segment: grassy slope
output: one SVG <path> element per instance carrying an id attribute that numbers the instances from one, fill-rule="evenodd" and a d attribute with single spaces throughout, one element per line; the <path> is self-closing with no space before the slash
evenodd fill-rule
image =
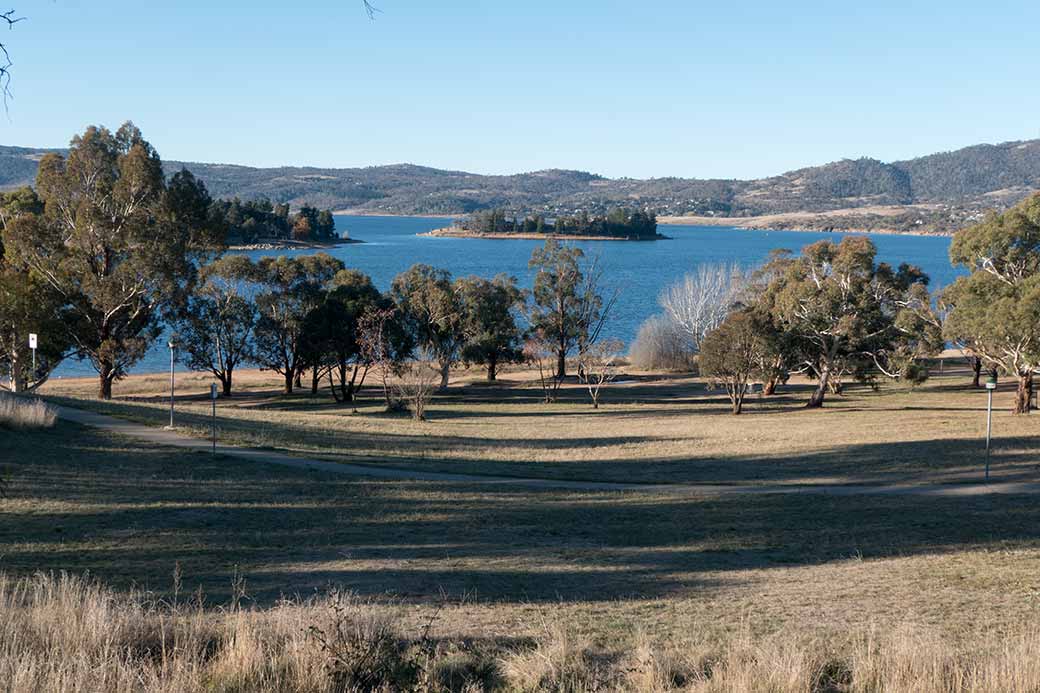
<path id="1" fill-rule="evenodd" d="M 537 632 L 542 618 L 565 617 L 581 630 L 607 637 L 639 627 L 658 635 L 794 628 L 805 632 L 908 622 L 948 632 L 955 640 L 1000 631 L 1037 616 L 1040 557 L 1040 508 L 1033 497 L 929 498 L 751 496 L 715 498 L 552 492 L 423 483 L 357 481 L 130 443 L 111 435 L 62 423 L 43 432 L 0 433 L 0 454 L 13 481 L 10 498 L 0 501 L 0 570 L 15 574 L 54 569 L 88 571 L 122 588 L 135 584 L 165 591 L 177 560 L 182 564 L 186 591 L 200 584 L 215 598 L 226 598 L 236 566 L 247 577 L 249 593 L 268 604 L 282 594 L 309 594 L 332 582 L 379 600 L 394 594 L 419 616 L 433 604 L 446 602 L 443 627 L 461 634 Z"/>

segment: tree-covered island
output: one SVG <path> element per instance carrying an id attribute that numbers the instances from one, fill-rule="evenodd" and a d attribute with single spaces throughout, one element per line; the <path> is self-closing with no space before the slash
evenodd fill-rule
<path id="1" fill-rule="evenodd" d="M 614 240 L 655 240 L 668 238 L 657 231 L 656 213 L 625 208 L 615 208 L 604 216 L 591 216 L 584 211 L 572 216 L 560 216 L 550 220 L 541 215 L 525 215 L 522 219 L 517 215 L 509 215 L 501 209 L 482 210 L 456 222 L 450 227 L 433 231 L 429 235 L 442 236 L 496 238 L 543 238 L 551 236 L 566 238 Z"/>

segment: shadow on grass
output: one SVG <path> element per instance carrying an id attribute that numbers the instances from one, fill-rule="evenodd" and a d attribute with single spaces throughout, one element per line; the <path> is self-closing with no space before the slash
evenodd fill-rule
<path id="1" fill-rule="evenodd" d="M 781 483 L 818 481 L 860 483 L 955 479 L 978 474 L 984 457 L 983 440 L 971 436 L 833 446 L 781 455 L 757 452 L 752 445 L 739 453 L 697 454 L 634 454 L 621 458 L 615 448 L 643 446 L 671 451 L 695 444 L 699 436 L 696 428 L 683 436 L 619 435 L 555 438 L 524 436 L 522 427 L 508 426 L 492 437 L 437 434 L 436 417 L 466 416 L 465 411 L 432 409 L 430 428 L 415 428 L 408 432 L 366 429 L 354 430 L 338 429 L 320 420 L 246 420 L 229 413 L 218 413 L 217 425 L 222 440 L 272 449 L 285 449 L 314 457 L 350 463 L 444 472 L 598 482 L 673 483 Z M 1036 479 L 1040 437 L 1018 436 L 995 439 L 994 462 L 997 477 L 1004 480 Z M 835 410 L 804 412 L 792 394 L 770 398 L 770 407 L 749 408 L 745 417 L 772 416 L 827 416 L 829 411 L 845 414 L 863 409 L 854 403 Z M 551 416 L 590 416 L 643 417 L 692 416 L 691 411 L 661 406 L 634 410 L 570 410 L 562 408 Z M 157 425 L 165 424 L 167 414 L 163 409 L 116 402 L 88 404 L 96 410 Z M 210 416 L 182 411 L 177 414 L 179 424 L 208 432 Z M 716 411 L 728 417 L 728 404 L 718 399 L 703 398 L 709 405 L 696 409 L 700 425 L 711 424 L 704 414 Z M 937 408 L 908 405 L 896 408 L 874 405 L 869 411 L 913 411 Z M 407 414 L 379 414 L 383 417 L 407 418 Z M 531 416 L 545 416 L 547 411 L 539 407 Z M 63 400 L 74 406 L 84 404 L 78 400 Z M 962 411 L 952 407 L 938 407 L 942 411 Z M 370 399 L 361 406 L 373 406 Z"/>
<path id="2" fill-rule="evenodd" d="M 696 498 L 612 493 L 580 493 L 438 483 L 375 482 L 245 463 L 237 460 L 132 443 L 112 435 L 63 423 L 53 431 L 27 433 L 3 442 L 11 456 L 12 497 L 0 502 L 0 569 L 17 573 L 45 570 L 88 571 L 114 584 L 166 590 L 176 561 L 182 564 L 187 588 L 199 584 L 215 598 L 227 596 L 236 567 L 247 576 L 250 594 L 267 603 L 284 594 L 307 594 L 333 583 L 372 597 L 392 594 L 405 599 L 429 599 L 441 594 L 487 600 L 544 602 L 692 596 L 720 589 L 735 571 L 819 565 L 841 561 L 941 553 L 969 548 L 1037 547 L 1040 536 L 1040 505 L 1035 496 L 994 496 L 971 498 L 764 495 Z"/>

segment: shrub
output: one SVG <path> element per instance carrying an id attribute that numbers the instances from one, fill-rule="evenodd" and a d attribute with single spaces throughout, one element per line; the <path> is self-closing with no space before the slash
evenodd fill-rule
<path id="1" fill-rule="evenodd" d="M 633 366 L 645 370 L 692 371 L 696 364 L 696 357 L 690 339 L 674 321 L 662 314 L 650 318 L 642 324 L 635 340 L 629 349 L 629 359 Z"/>
<path id="2" fill-rule="evenodd" d="M 57 418 L 57 413 L 55 409 L 37 398 L 26 398 L 0 393 L 0 427 L 19 430 L 51 428 L 55 423 Z"/>

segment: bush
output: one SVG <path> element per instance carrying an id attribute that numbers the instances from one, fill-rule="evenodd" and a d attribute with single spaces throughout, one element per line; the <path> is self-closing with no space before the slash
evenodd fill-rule
<path id="1" fill-rule="evenodd" d="M 57 418 L 57 410 L 37 398 L 26 398 L 15 396 L 0 392 L 0 427 L 19 430 L 51 428 L 55 423 Z"/>
<path id="2" fill-rule="evenodd" d="M 679 326 L 667 316 L 658 315 L 650 318 L 642 324 L 635 340 L 629 349 L 629 359 L 632 365 L 643 370 L 691 371 L 696 368 L 696 356 L 689 338 Z"/>

